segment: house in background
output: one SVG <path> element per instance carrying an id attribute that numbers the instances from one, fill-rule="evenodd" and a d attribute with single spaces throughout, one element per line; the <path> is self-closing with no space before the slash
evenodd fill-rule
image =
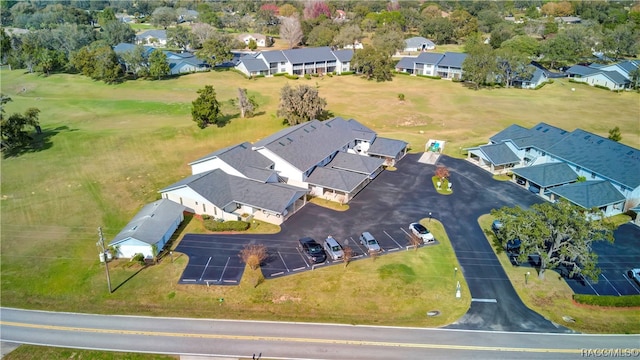
<path id="1" fill-rule="evenodd" d="M 248 76 L 259 74 L 269 76 L 280 73 L 286 73 L 291 75 L 320 74 L 320 75 L 334 72 L 339 74 L 350 70 L 350 62 L 353 56 L 353 49 L 334 50 L 329 47 L 317 47 L 315 48 L 306 48 L 283 50 L 278 50 L 262 51 L 256 54 L 241 56 L 235 68 Z M 260 60 L 264 64 L 259 64 Z"/>
<path id="2" fill-rule="evenodd" d="M 632 88 L 631 79 L 631 75 L 634 70 L 640 68 L 640 60 L 627 60 L 621 62 L 608 65 L 596 64 L 592 64 L 588 66 L 576 65 L 569 68 L 566 72 L 573 81 L 586 83 L 592 86 L 598 85 L 614 90 L 622 90 Z"/>
<path id="3" fill-rule="evenodd" d="M 266 47 L 267 41 L 267 39 L 265 35 L 254 33 L 243 33 L 245 34 L 241 34 L 237 35 L 237 39 L 242 42 L 246 45 L 248 46 L 251 40 L 255 41 L 258 47 Z"/>
<path id="4" fill-rule="evenodd" d="M 109 244 L 109 247 L 116 247 L 118 250 L 117 257 L 128 258 L 132 258 L 137 254 L 141 254 L 146 258 L 152 258 L 162 251 L 184 218 L 185 207 L 175 202 L 162 199 L 146 205 L 145 205 L 123 229 Z"/>
<path id="5" fill-rule="evenodd" d="M 199 72 L 206 71 L 210 70 L 210 65 L 203 60 L 199 58 L 194 54 L 189 52 L 178 53 L 169 51 L 164 51 L 170 70 L 170 75 L 177 75 L 181 74 Z"/>
<path id="6" fill-rule="evenodd" d="M 148 30 L 136 35 L 136 44 L 148 45 L 156 48 L 165 48 L 167 45 L 167 39 L 166 30 Z"/>
<path id="7" fill-rule="evenodd" d="M 404 52 L 421 52 L 429 50 L 434 50 L 436 47 L 435 43 L 432 41 L 423 37 L 412 37 L 404 40 L 405 44 Z"/>
<path id="8" fill-rule="evenodd" d="M 514 181 L 531 191 L 550 201 L 563 198 L 586 209 L 599 208 L 608 216 L 620 214 L 640 205 L 640 150 L 625 145 L 580 129 L 570 132 L 544 123 L 540 123 L 529 129 L 516 125 L 512 125 L 492 137 L 487 145 L 469 148 L 467 159 L 492 173 L 511 173 Z"/>
<path id="9" fill-rule="evenodd" d="M 513 87 L 519 87 L 525 89 L 534 89 L 541 85 L 549 80 L 547 73 L 543 70 L 530 64 L 530 66 L 533 70 L 533 75 L 529 78 L 523 78 L 519 77 L 513 80 Z"/>
<path id="10" fill-rule="evenodd" d="M 162 198 L 179 203 L 198 214 L 206 214 L 223 220 L 256 219 L 279 225 L 305 205 L 307 194 L 343 203 L 347 203 L 382 171 L 385 164 L 393 164 L 407 153 L 407 142 L 379 137 L 376 133 L 355 120 L 337 117 L 323 122 L 315 120 L 286 128 L 253 144 L 246 142 L 218 150 L 190 163 L 192 175 L 161 190 Z"/>
<path id="11" fill-rule="evenodd" d="M 396 71 L 408 73 L 414 75 L 438 76 L 444 79 L 453 79 L 460 80 L 462 77 L 463 68 L 462 70 L 463 63 L 468 54 L 451 52 L 439 53 L 423 52 L 416 57 L 404 57 L 396 64 Z"/>

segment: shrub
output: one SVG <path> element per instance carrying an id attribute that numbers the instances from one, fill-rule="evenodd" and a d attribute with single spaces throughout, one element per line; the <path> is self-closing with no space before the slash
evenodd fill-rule
<path id="1" fill-rule="evenodd" d="M 296 80 L 300 77 L 299 76 L 295 74 L 293 75 L 291 75 L 287 73 L 287 74 L 284 75 L 285 77 L 289 79 Z"/>
<path id="2" fill-rule="evenodd" d="M 596 84 L 595 86 L 594 84 L 594 87 L 607 90 L 610 90 L 608 87 Z"/>
<path id="3" fill-rule="evenodd" d="M 210 231 L 244 231 L 248 229 L 250 225 L 248 222 L 242 221 L 225 221 L 223 222 L 211 220 L 205 220 L 204 223 L 205 228 Z"/>
<path id="4" fill-rule="evenodd" d="M 579 294 L 574 294 L 573 297 L 574 301 L 581 304 L 598 306 L 613 307 L 635 307 L 640 306 L 640 295 L 612 296 L 602 296 Z"/>
<path id="5" fill-rule="evenodd" d="M 405 99 L 405 95 L 403 93 L 399 93 L 401 94 L 398 94 L 398 100 L 400 101 L 404 101 Z"/>
<path id="6" fill-rule="evenodd" d="M 454 78 L 453 77 L 452 82 L 460 83 L 458 82 L 463 82 L 463 80 L 458 78 Z"/>
<path id="7" fill-rule="evenodd" d="M 250 266 L 251 270 L 256 270 L 264 260 L 268 259 L 268 255 L 267 246 L 260 244 L 248 244 L 241 250 L 239 255 L 243 262 Z"/>
<path id="8" fill-rule="evenodd" d="M 318 73 L 314 73 L 310 75 L 313 77 L 319 77 L 319 74 Z"/>
<path id="9" fill-rule="evenodd" d="M 304 75 L 305 79 L 310 80 L 311 79 L 311 75 L 310 74 L 306 74 Z"/>
<path id="10" fill-rule="evenodd" d="M 419 77 L 433 79 L 441 79 L 441 77 L 439 76 L 422 75 L 421 75 L 416 75 Z"/>
<path id="11" fill-rule="evenodd" d="M 143 254 L 141 253 L 136 253 L 131 259 L 131 261 L 136 262 L 142 266 L 146 265 L 145 264 L 145 258 Z"/>
<path id="12" fill-rule="evenodd" d="M 204 214 L 200 216 L 203 218 L 201 219 L 205 220 L 209 220 L 211 218 L 210 215 Z"/>
<path id="13" fill-rule="evenodd" d="M 333 74 L 331 73 L 327 73 L 325 74 L 329 77 L 333 77 Z"/>
<path id="14" fill-rule="evenodd" d="M 346 71 L 344 72 L 343 72 L 340 74 L 338 75 L 351 75 L 355 73 L 352 71 Z"/>
<path id="15" fill-rule="evenodd" d="M 275 77 L 278 77 L 287 75 L 287 73 L 277 73 L 272 75 Z"/>

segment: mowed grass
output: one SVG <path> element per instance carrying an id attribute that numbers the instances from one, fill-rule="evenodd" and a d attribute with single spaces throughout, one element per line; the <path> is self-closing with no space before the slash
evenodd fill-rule
<path id="1" fill-rule="evenodd" d="M 530 308 L 539 313 L 551 321 L 584 333 L 623 333 L 635 334 L 640 333 L 640 308 L 618 308 L 591 306 L 575 303 L 572 298 L 573 291 L 562 277 L 556 271 L 546 271 L 544 280 L 539 279 L 535 270 L 528 267 L 516 267 L 512 265 L 504 251 L 497 251 L 492 240 L 493 235 L 488 235 L 487 239 L 491 242 L 492 247 L 516 291 L 524 303 Z M 487 232 L 491 233 L 491 225 L 493 218 L 489 215 L 483 215 L 478 220 L 479 225 Z M 572 318 L 575 322 L 566 322 L 564 316 Z M 527 272 L 531 273 L 527 280 L 524 279 Z"/>
<path id="2" fill-rule="evenodd" d="M 130 81 L 115 85 L 108 85 L 75 75 L 59 74 L 47 77 L 4 70 L 0 72 L 2 93 L 14 99 L 5 107 L 8 114 L 34 106 L 41 110 L 40 121 L 48 139 L 42 150 L 2 160 L 0 239 L 2 281 L 0 298 L 4 306 L 107 312 L 144 312 L 168 314 L 183 309 L 195 316 L 201 316 L 200 310 L 190 305 L 208 299 L 208 291 L 228 292 L 231 288 L 218 289 L 177 285 L 180 262 L 168 270 L 165 264 L 144 270 L 111 295 L 107 295 L 103 267 L 99 266 L 96 246 L 98 225 L 103 227 L 108 243 L 143 205 L 158 198 L 158 190 L 190 174 L 187 163 L 223 147 L 245 141 L 254 142 L 285 127 L 281 119 L 276 116 L 280 89 L 285 83 L 317 86 L 333 115 L 356 119 L 384 136 L 407 140 L 414 151 L 422 151 L 428 138 L 446 140 L 445 153 L 461 157 L 461 148 L 486 142 L 488 137 L 512 123 L 530 126 L 542 121 L 570 130 L 579 127 L 606 136 L 608 129 L 619 125 L 625 143 L 636 147 L 640 145 L 637 107 L 640 97 L 637 93 L 615 93 L 559 81 L 536 91 L 507 89 L 474 91 L 452 82 L 403 76 L 386 83 L 369 82 L 354 76 L 344 76 L 291 80 L 280 77 L 249 80 L 232 71 L 195 74 L 162 81 Z M 229 122 L 225 127 L 197 128 L 190 118 L 190 104 L 204 85 L 213 85 Z M 241 120 L 228 101 L 236 96 L 238 87 L 247 88 L 260 104 L 257 117 Z M 399 316 L 390 309 L 373 314 L 365 309 L 350 310 L 357 321 L 373 316 L 378 322 L 391 323 Z M 116 266 L 114 283 L 122 282 L 135 272 L 133 268 L 123 268 L 120 275 Z M 257 311 L 254 317 L 280 318 L 279 312 L 268 313 Z M 357 261 L 339 275 L 353 272 L 361 266 Z M 301 288 L 317 277 L 318 271 L 296 277 L 310 276 Z M 296 319 L 295 311 L 291 310 L 282 317 Z M 326 316 L 334 317 L 335 307 L 326 309 Z M 397 101 L 397 93 L 405 93 L 405 102 Z M 392 261 L 390 255 L 379 258 L 376 262 Z M 338 266 L 321 271 L 338 272 Z M 370 295 L 383 297 L 379 289 Z M 418 277 L 430 275 L 414 270 Z M 339 298 L 346 293 L 340 292 L 331 298 Z M 312 318 L 321 318 L 319 310 Z M 175 295 L 170 302 L 168 297 L 173 291 Z M 262 285 L 255 290 L 265 291 Z"/>

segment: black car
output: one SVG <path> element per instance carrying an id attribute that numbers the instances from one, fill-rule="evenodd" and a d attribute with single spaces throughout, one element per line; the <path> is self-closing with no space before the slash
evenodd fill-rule
<path id="1" fill-rule="evenodd" d="M 313 238 L 306 237 L 299 239 L 299 249 L 306 255 L 308 259 L 314 263 L 321 263 L 325 262 L 326 258 L 326 252 L 322 249 L 321 245 L 317 243 Z"/>

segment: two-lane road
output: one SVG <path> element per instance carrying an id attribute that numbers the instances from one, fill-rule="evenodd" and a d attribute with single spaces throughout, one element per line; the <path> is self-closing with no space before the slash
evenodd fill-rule
<path id="1" fill-rule="evenodd" d="M 264 358 L 311 359 L 417 359 L 421 358 L 492 359 L 524 358 L 529 359 L 580 359 L 588 349 L 617 349 L 638 355 L 639 336 L 633 335 L 600 335 L 521 333 L 344 325 L 218 320 L 97 315 L 22 310 L 9 308 L 0 308 L 0 340 L 5 341 L 53 346 L 133 352 L 236 357 L 249 357 L 260 355 Z"/>

